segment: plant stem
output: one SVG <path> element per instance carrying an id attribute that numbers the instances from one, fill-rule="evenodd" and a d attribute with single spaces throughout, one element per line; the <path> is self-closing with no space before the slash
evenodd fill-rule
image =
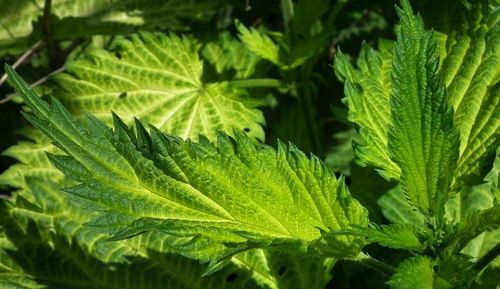
<path id="1" fill-rule="evenodd" d="M 492 261 L 497 257 L 500 255 L 500 243 L 499 243 L 489 251 L 482 257 L 473 265 L 473 269 L 477 272 L 479 272 L 485 268 Z"/>
<path id="2" fill-rule="evenodd" d="M 13 69 L 15 69 L 19 66 L 28 58 L 41 46 L 42 42 L 43 41 L 38 41 L 34 44 L 19 57 L 12 66 Z M 0 79 L 0 87 L 7 79 L 7 75 L 5 72 Z"/>
<path id="3" fill-rule="evenodd" d="M 292 20 L 294 17 L 294 5 L 292 1 L 290 0 L 281 0 L 281 7 L 284 25 L 285 27 L 285 33 L 289 38 L 290 36 L 290 24 Z"/>
<path id="4" fill-rule="evenodd" d="M 281 81 L 277 79 L 263 78 L 258 78 L 256 79 L 249 79 L 235 80 L 229 81 L 230 84 L 236 87 L 242 88 L 259 87 L 275 87 L 273 88 L 283 87 L 284 85 Z"/>
<path id="5" fill-rule="evenodd" d="M 298 102 L 303 114 L 306 121 L 306 125 L 308 126 L 308 130 L 309 136 L 311 140 L 311 146 L 312 152 L 316 155 L 321 156 L 323 153 L 323 148 L 320 139 L 317 127 L 318 122 L 315 118 L 315 112 L 312 101 L 313 101 L 313 95 L 306 93 L 303 88 L 302 91 L 298 96 Z"/>
<path id="6" fill-rule="evenodd" d="M 60 58 L 61 54 L 61 50 L 57 42 L 54 41 L 52 33 L 51 20 L 51 8 L 52 0 L 45 0 L 44 4 L 43 17 L 43 36 L 46 43 L 49 57 L 50 67 L 54 69 L 62 66 L 63 62 Z"/>
<path id="7" fill-rule="evenodd" d="M 61 67 L 58 69 L 53 71 L 41 78 L 36 81 L 30 85 L 31 90 L 32 89 L 43 83 L 49 79 L 52 76 L 65 70 L 65 67 Z M 11 93 L 4 98 L 0 100 L 0 105 L 1 105 L 11 100 L 16 94 L 17 93 Z"/>
<path id="8" fill-rule="evenodd" d="M 390 266 L 372 257 L 365 253 L 362 252 L 353 260 L 359 262 L 367 267 L 372 269 L 384 275 L 385 276 L 392 276 L 395 272 L 395 270 Z"/>
<path id="9" fill-rule="evenodd" d="M 328 16 L 325 22 L 325 27 L 331 27 L 335 21 L 340 11 L 347 2 L 349 0 L 338 0 L 337 2 Z"/>

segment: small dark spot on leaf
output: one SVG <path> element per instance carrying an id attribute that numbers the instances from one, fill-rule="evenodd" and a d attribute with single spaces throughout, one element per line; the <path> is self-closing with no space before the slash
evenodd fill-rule
<path id="1" fill-rule="evenodd" d="M 250 128 L 245 128 L 242 130 L 246 133 L 250 132 Z"/>
<path id="2" fill-rule="evenodd" d="M 235 281 L 238 276 L 238 274 L 234 272 L 232 273 L 226 277 L 225 281 L 227 282 L 225 283 L 231 283 Z"/>
<path id="3" fill-rule="evenodd" d="M 283 267 L 282 265 L 278 271 L 278 274 L 279 276 L 283 276 L 287 270 L 287 267 L 283 265 Z"/>
<path id="4" fill-rule="evenodd" d="M 126 97 L 127 97 L 127 92 L 122 92 L 119 96 L 120 99 L 122 99 Z"/>
<path id="5" fill-rule="evenodd" d="M 122 57 L 121 53 L 117 52 L 115 52 L 115 57 L 119 59 L 122 59 Z"/>

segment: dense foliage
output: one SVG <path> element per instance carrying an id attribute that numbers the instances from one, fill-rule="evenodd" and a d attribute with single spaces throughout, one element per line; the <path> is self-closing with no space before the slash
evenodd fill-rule
<path id="1" fill-rule="evenodd" d="M 215 288 L 321 289 L 326 288 L 500 288 L 500 160 L 500 2 L 496 0 L 427 1 L 402 2 L 357 0 L 205 1 L 72 0 L 0 1 L 0 56 L 6 64 L 1 88 L 2 170 L 0 177 L 0 288 Z"/>

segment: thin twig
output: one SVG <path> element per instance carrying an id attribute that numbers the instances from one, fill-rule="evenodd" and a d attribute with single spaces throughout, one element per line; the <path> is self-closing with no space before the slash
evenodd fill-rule
<path id="1" fill-rule="evenodd" d="M 58 43 L 54 41 L 52 33 L 51 12 L 51 8 L 52 0 L 45 0 L 44 4 L 43 17 L 43 36 L 46 43 L 49 56 L 49 61 L 51 69 L 52 68 L 60 67 L 62 65 L 62 61 L 60 58 L 61 52 Z"/>
<path id="2" fill-rule="evenodd" d="M 66 68 L 63 66 L 53 71 L 41 78 L 36 81 L 32 84 L 31 83 L 30 88 L 34 88 L 45 82 L 52 76 L 58 73 L 63 72 Z M 6 97 L 5 98 L 0 100 L 0 105 L 1 105 L 10 101 L 10 100 L 17 94 L 14 93 L 10 94 Z"/>
<path id="3" fill-rule="evenodd" d="M 473 269 L 477 272 L 481 271 L 486 267 L 495 259 L 500 255 L 500 244 L 499 242 L 496 246 L 491 249 L 473 265 Z"/>
<path id="4" fill-rule="evenodd" d="M 58 73 L 62 72 L 66 69 L 64 66 L 55 70 L 43 77 L 39 79 L 32 84 L 31 83 L 30 88 L 34 88 L 38 86 L 46 81 L 52 76 Z"/>
<path id="5" fill-rule="evenodd" d="M 13 69 L 15 69 L 19 66 L 28 58 L 42 45 L 42 41 L 40 40 L 34 44 L 20 56 L 12 66 Z M 4 85 L 3 84 L 7 79 L 7 75 L 5 72 L 0 79 L 0 86 Z"/>
<path id="6" fill-rule="evenodd" d="M 332 40 L 329 51 L 329 58 L 332 59 L 335 55 L 337 51 L 337 46 L 350 32 L 356 28 L 357 28 L 360 23 L 365 21 L 369 14 L 370 14 L 371 10 L 364 10 L 363 13 L 360 18 L 353 22 L 346 28 L 340 31 L 334 39 Z"/>

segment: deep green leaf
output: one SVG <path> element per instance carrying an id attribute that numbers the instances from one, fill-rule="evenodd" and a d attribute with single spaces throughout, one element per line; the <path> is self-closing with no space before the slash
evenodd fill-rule
<path id="1" fill-rule="evenodd" d="M 397 267 L 396 272 L 387 283 L 394 289 L 430 289 L 434 288 L 434 274 L 432 262 L 430 258 L 422 256 L 417 256 L 404 261 Z"/>
<path id="2" fill-rule="evenodd" d="M 199 59 L 197 44 L 192 38 L 169 35 L 144 33 L 117 40 L 112 51 L 94 50 L 86 58 L 67 63 L 67 73 L 56 76 L 58 85 L 55 89 L 55 96 L 76 113 L 89 112 L 111 122 L 109 111 L 113 111 L 130 123 L 134 116 L 167 132 L 185 138 L 197 139 L 200 134 L 214 140 L 217 129 L 232 135 L 234 130 L 244 130 L 251 137 L 263 140 L 264 134 L 261 125 L 265 122 L 262 113 L 254 108 L 258 102 L 247 97 L 244 91 L 230 87 L 226 82 L 206 83 L 202 82 L 203 62 Z"/>
<path id="3" fill-rule="evenodd" d="M 402 1 L 403 8 L 397 10 L 401 20 L 401 28 L 395 48 L 393 62 L 392 82 L 393 94 L 391 100 L 392 125 L 389 131 L 389 150 L 391 157 L 401 168 L 401 183 L 405 193 L 413 204 L 423 211 L 437 217 L 438 222 L 444 214 L 443 206 L 449 197 L 449 188 L 458 155 L 458 136 L 453 126 L 453 113 L 448 104 L 445 89 L 438 73 L 438 59 L 435 54 L 436 44 L 431 33 L 425 31 L 422 20 L 419 16 L 415 17 L 408 1 Z"/>
<path id="4" fill-rule="evenodd" d="M 201 260 L 211 260 L 213 267 L 241 250 L 273 246 L 282 250 L 306 251 L 313 255 L 337 257 L 356 256 L 359 252 L 361 243 L 359 238 L 332 234 L 353 224 L 367 226 L 366 211 L 349 194 L 342 180 L 338 180 L 316 157 L 309 158 L 292 146 L 280 145 L 278 150 L 256 145 L 239 133 L 234 141 L 224 134 L 220 134 L 216 146 L 203 137 L 198 144 L 165 134 L 153 128 L 150 135 L 138 121 L 134 130 L 130 129 L 115 115 L 114 131 L 89 114 L 82 123 L 76 122 L 59 102 L 53 98 L 51 106 L 35 95 L 11 68 L 7 68 L 11 82 L 33 112 L 25 116 L 43 131 L 69 156 L 51 156 L 54 165 L 80 184 L 66 189 L 72 200 L 101 213 L 87 224 L 96 230 L 113 234 L 112 240 L 129 238 L 145 232 L 158 231 L 178 238 L 178 242 L 172 245 L 172 251 Z"/>
<path id="5" fill-rule="evenodd" d="M 143 30 L 158 30 L 158 28 L 181 29 L 186 29 L 185 20 L 203 20 L 214 14 L 214 8 L 220 5 L 221 1 L 168 0 L 160 2 L 153 0 L 140 1 L 128 0 L 109 1 L 105 0 L 89 0 L 85 1 L 71 0 L 52 0 L 50 12 L 57 17 L 51 17 L 53 36 L 56 40 L 73 39 L 83 36 L 98 35 L 125 34 L 135 32 L 139 28 Z M 45 0 L 17 0 L 15 1 L 1 1 L 0 6 L 0 18 L 2 22 L 0 29 L 0 55 L 6 52 L 17 54 L 22 52 L 42 37 L 42 18 Z M 38 25 L 33 26 L 35 20 Z"/>
<path id="6" fill-rule="evenodd" d="M 403 249 L 410 250 L 418 252 L 422 252 L 425 248 L 424 244 L 420 240 L 418 232 L 417 233 L 416 228 L 408 224 L 392 224 L 390 225 L 382 225 L 380 226 L 374 225 L 365 230 L 361 230 L 362 234 L 366 236 L 369 242 L 375 242 L 385 247 L 397 249 Z"/>

